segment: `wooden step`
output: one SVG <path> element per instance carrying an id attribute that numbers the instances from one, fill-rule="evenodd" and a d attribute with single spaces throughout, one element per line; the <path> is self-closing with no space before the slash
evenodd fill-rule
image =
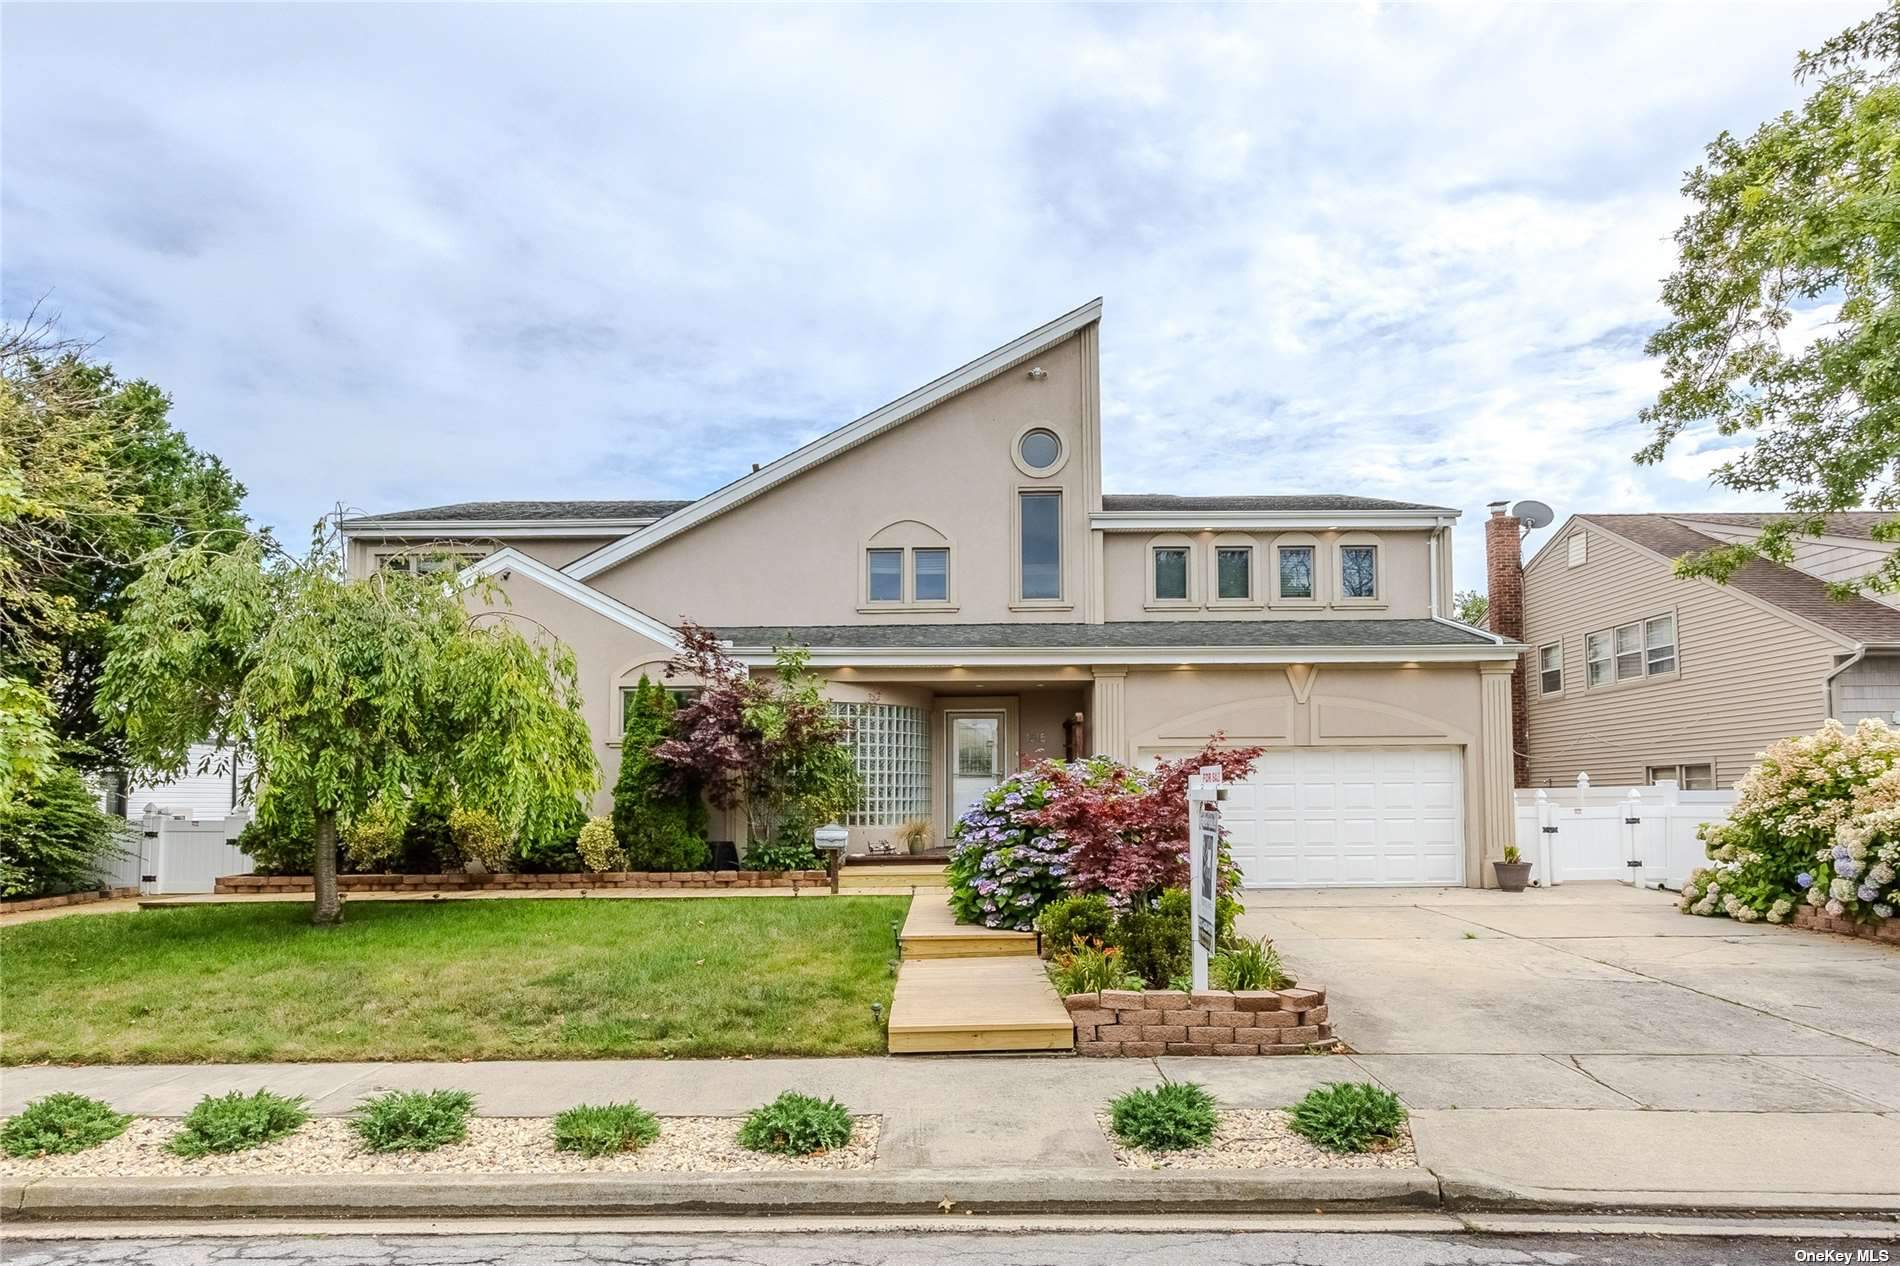
<path id="1" fill-rule="evenodd" d="M 946 899 L 926 889 L 918 893 L 912 902 L 900 936 L 900 957 L 904 960 L 1033 956 L 1037 953 L 1037 939 L 1034 933 L 998 930 L 956 922 Z"/>
<path id="2" fill-rule="evenodd" d="M 997 958 L 913 959 L 900 963 L 889 1020 L 887 1044 L 891 1054 L 1026 1051 L 1067 1051 L 1073 1049 L 1073 1027 L 1067 1010 L 1048 979 L 1040 958 L 1016 956 Z"/>
<path id="3" fill-rule="evenodd" d="M 840 891 L 857 889 L 892 890 L 941 890 L 947 888 L 948 881 L 944 866 L 940 863 L 924 863 L 856 865 L 847 862 L 840 872 Z"/>

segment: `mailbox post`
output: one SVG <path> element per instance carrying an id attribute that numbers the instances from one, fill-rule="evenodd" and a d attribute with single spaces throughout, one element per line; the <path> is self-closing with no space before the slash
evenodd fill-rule
<path id="1" fill-rule="evenodd" d="M 1192 945 L 1192 980 L 1194 990 L 1208 990 L 1208 966 L 1210 957 L 1217 947 L 1217 906 L 1219 891 L 1219 853 L 1220 825 L 1219 802 L 1227 794 L 1221 784 L 1220 766 L 1203 766 L 1198 774 L 1190 776 L 1187 795 L 1189 820 Z"/>
<path id="2" fill-rule="evenodd" d="M 839 878 L 842 858 L 848 844 L 849 831 L 838 823 L 826 823 L 814 831 L 814 847 L 826 860 L 826 867 L 831 893 L 835 895 L 839 892 Z"/>

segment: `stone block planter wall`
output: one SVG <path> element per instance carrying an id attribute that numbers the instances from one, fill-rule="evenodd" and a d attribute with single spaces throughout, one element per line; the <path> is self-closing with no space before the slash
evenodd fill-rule
<path id="1" fill-rule="evenodd" d="M 90 890 L 54 896 L 0 901 L 0 914 L 20 913 L 89 903 L 116 898 L 137 897 L 140 889 L 133 887 L 116 887 L 110 889 Z"/>
<path id="2" fill-rule="evenodd" d="M 1291 988 L 1274 991 L 1109 991 L 1070 995 L 1064 1000 L 1075 1026 L 1077 1052 L 1082 1055 L 1144 1057 L 1167 1055 L 1223 1056 L 1297 1054 L 1331 1049 L 1338 1044 L 1330 1025 L 1324 989 Z"/>
<path id="3" fill-rule="evenodd" d="M 1792 917 L 1792 924 L 1799 928 L 1858 937 L 1900 946 L 1900 917 L 1868 923 L 1841 916 L 1830 915 L 1823 909 L 1803 904 L 1797 906 Z"/>
<path id="4" fill-rule="evenodd" d="M 464 872 L 412 875 L 384 874 L 350 874 L 337 877 L 340 893 L 411 893 L 495 891 L 554 891 L 620 889 L 788 889 L 829 886 L 825 871 L 807 871 L 625 872 L 543 874 L 472 874 Z M 279 894 L 311 892 L 314 883 L 310 876 L 231 875 L 217 878 L 215 891 L 220 894 Z"/>

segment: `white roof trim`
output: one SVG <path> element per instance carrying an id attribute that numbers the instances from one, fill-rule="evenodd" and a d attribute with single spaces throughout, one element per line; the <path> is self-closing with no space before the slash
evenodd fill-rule
<path id="1" fill-rule="evenodd" d="M 1078 647 L 812 648 L 809 661 L 815 667 L 929 667 L 992 666 L 1057 667 L 1083 665 L 1253 665 L 1513 661 L 1526 648 L 1513 642 L 1487 645 L 1346 647 L 1333 646 L 1235 647 Z M 770 665 L 774 659 L 769 650 L 750 647 L 734 649 L 734 657 L 748 665 Z"/>
<path id="2" fill-rule="evenodd" d="M 1293 530 L 1322 531 L 1362 528 L 1431 530 L 1454 525 L 1460 512 L 1433 513 L 1410 510 L 1346 510 L 1329 512 L 1310 509 L 1293 511 L 1104 511 L 1090 514 L 1090 527 L 1107 532 L 1189 531 L 1223 529 Z"/>
<path id="3" fill-rule="evenodd" d="M 623 603 L 511 547 L 505 547 L 464 569 L 461 574 L 472 578 L 515 572 L 663 646 L 676 651 L 682 648 L 678 632 L 663 622 Z"/>
<path id="4" fill-rule="evenodd" d="M 535 520 L 408 520 L 385 521 L 369 519 L 353 520 L 343 526 L 342 535 L 354 539 L 465 539 L 471 536 L 494 538 L 514 538 L 596 536 L 618 536 L 657 521 L 657 515 L 639 518 Z"/>
<path id="5" fill-rule="evenodd" d="M 1521 651 L 1522 645 L 1511 643 L 1504 637 L 1488 629 L 1468 624 L 1434 613 L 1429 618 L 1437 623 L 1464 631 L 1474 632 L 1490 639 L 1498 646 L 1518 645 Z"/>
<path id="6" fill-rule="evenodd" d="M 570 577 L 584 581 L 627 559 L 731 509 L 966 390 L 977 385 L 1042 352 L 1100 319 L 1102 302 L 1099 297 L 880 408 L 772 462 L 644 528 L 568 564 L 562 570 Z"/>

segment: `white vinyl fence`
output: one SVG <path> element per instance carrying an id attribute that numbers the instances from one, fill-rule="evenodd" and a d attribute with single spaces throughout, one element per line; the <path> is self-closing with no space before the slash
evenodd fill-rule
<path id="1" fill-rule="evenodd" d="M 236 847 L 236 839 L 251 817 L 248 809 L 210 819 L 194 820 L 187 809 L 165 809 L 147 805 L 142 817 L 132 822 L 124 854 L 117 862 L 110 882 L 115 886 L 136 887 L 145 895 L 211 892 L 218 876 L 251 873 L 252 859 Z"/>
<path id="2" fill-rule="evenodd" d="M 1532 881 L 1546 886 L 1571 881 L 1611 880 L 1678 890 L 1693 869 L 1705 863 L 1705 855 L 1696 831 L 1703 823 L 1724 821 L 1735 801 L 1734 790 L 1683 791 L 1673 779 L 1642 787 L 1592 787 L 1586 774 L 1579 774 L 1576 788 L 1516 790 L 1516 842 L 1523 860 L 1533 863 Z"/>

